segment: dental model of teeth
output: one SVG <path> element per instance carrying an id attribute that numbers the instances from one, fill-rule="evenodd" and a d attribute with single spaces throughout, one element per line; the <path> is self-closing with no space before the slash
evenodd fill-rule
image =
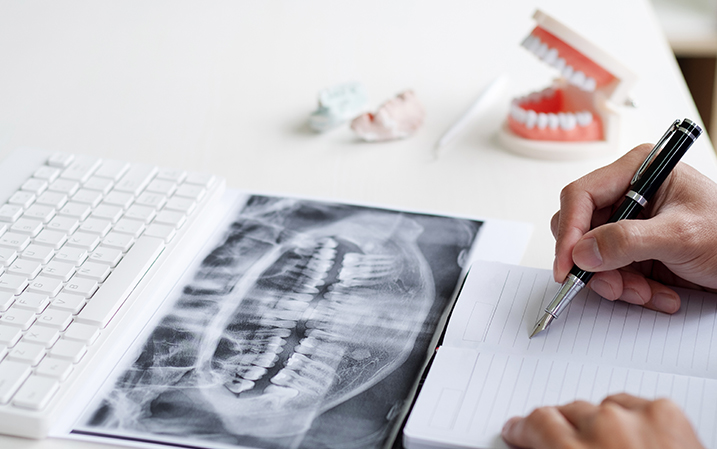
<path id="1" fill-rule="evenodd" d="M 636 78 L 626 67 L 573 31 L 541 11 L 536 11 L 534 17 L 538 25 L 523 42 L 522 46 L 541 60 L 558 71 L 559 76 L 550 87 L 512 100 L 507 118 L 499 134 L 500 141 L 508 149 L 522 155 L 547 159 L 578 159 L 596 156 L 617 148 L 620 120 L 616 106 L 626 103 L 628 92 Z"/>
<path id="2" fill-rule="evenodd" d="M 385 141 L 403 138 L 410 136 L 422 126 L 425 118 L 425 110 L 413 91 L 408 90 L 383 104 L 375 113 L 366 113 L 355 118 L 351 124 L 352 130 L 362 139 L 369 142 Z"/>

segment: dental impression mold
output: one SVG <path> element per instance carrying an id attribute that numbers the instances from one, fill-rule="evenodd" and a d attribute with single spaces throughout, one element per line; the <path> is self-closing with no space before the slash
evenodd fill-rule
<path id="1" fill-rule="evenodd" d="M 318 108 L 310 115 L 309 122 L 310 127 L 318 132 L 323 132 L 336 127 L 354 118 L 363 112 L 368 108 L 368 96 L 364 87 L 361 83 L 355 82 L 338 85 L 324 89 L 319 92 L 318 99 Z"/>
<path id="2" fill-rule="evenodd" d="M 636 76 L 619 62 L 584 38 L 538 9 L 533 15 L 538 25 L 523 42 L 523 46 L 542 60 L 559 71 L 560 76 L 547 88 L 513 100 L 509 114 L 499 133 L 500 142 L 509 150 L 527 156 L 545 159 L 580 159 L 592 157 L 615 149 L 618 145 L 620 118 L 617 107 L 623 105 L 628 98 L 628 93 L 636 80 Z"/>
<path id="3" fill-rule="evenodd" d="M 425 117 L 425 109 L 413 91 L 407 90 L 386 102 L 374 113 L 365 113 L 355 118 L 351 123 L 351 129 L 362 139 L 369 142 L 377 142 L 405 138 L 416 132 L 423 124 Z"/>

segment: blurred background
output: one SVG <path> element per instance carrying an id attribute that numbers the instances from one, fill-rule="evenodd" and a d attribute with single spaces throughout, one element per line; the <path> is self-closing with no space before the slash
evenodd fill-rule
<path id="1" fill-rule="evenodd" d="M 717 141 L 717 0 L 651 0 L 668 41 L 674 53 L 704 124 L 708 127 L 708 131 L 714 147 Z"/>

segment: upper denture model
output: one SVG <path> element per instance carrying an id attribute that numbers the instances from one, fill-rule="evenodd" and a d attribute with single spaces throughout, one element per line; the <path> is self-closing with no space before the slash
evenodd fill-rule
<path id="1" fill-rule="evenodd" d="M 619 62 L 584 38 L 538 9 L 533 16 L 538 25 L 521 45 L 542 60 L 559 71 L 560 77 L 549 87 L 512 101 L 509 114 L 499 134 L 502 144 L 508 149 L 523 155 L 547 159 L 580 159 L 603 154 L 617 148 L 620 120 L 616 107 L 625 103 L 636 76 Z"/>

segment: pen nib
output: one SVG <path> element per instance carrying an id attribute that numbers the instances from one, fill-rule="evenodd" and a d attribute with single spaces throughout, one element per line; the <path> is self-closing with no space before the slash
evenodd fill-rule
<path id="1" fill-rule="evenodd" d="M 546 312 L 541 319 L 537 322 L 529 338 L 532 338 L 539 333 L 545 330 L 554 319 L 554 316 Z"/>

